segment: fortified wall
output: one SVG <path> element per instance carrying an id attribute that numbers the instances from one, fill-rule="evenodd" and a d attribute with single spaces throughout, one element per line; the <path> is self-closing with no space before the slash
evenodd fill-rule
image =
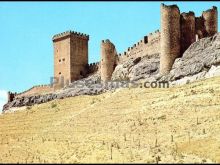
<path id="1" fill-rule="evenodd" d="M 177 5 L 168 5 L 161 4 L 161 21 L 160 19 L 161 26 L 160 31 L 158 30 L 145 36 L 122 53 L 117 54 L 116 48 L 114 44 L 107 40 L 101 42 L 101 52 L 100 50 L 101 61 L 96 63 L 88 64 L 88 47 L 89 35 L 73 31 L 69 31 L 55 35 L 52 38 L 54 50 L 54 76 L 60 80 L 63 78 L 66 83 L 70 83 L 83 78 L 100 70 L 101 78 L 103 81 L 110 80 L 113 72 L 116 66 L 127 61 L 128 59 L 146 56 L 146 55 L 150 56 L 156 54 L 160 54 L 160 74 L 163 75 L 168 74 L 171 69 L 175 59 L 181 57 L 187 48 L 194 42 L 202 38 L 212 36 L 218 32 L 218 16 L 217 7 L 213 6 L 212 8 L 202 12 L 202 16 L 196 17 L 193 11 L 186 12 L 181 13 Z M 18 94 L 9 92 L 8 95 L 8 101 L 11 102 L 14 98 L 45 93 L 62 88 L 59 81 L 51 89 L 49 85 L 35 86 L 24 92 Z"/>
<path id="2" fill-rule="evenodd" d="M 100 62 L 95 62 L 97 63 L 92 63 L 87 65 L 87 72 L 88 76 L 90 74 L 92 74 L 98 71 L 99 69 L 100 71 Z"/>
<path id="3" fill-rule="evenodd" d="M 127 50 L 122 53 L 119 53 L 118 55 L 119 63 L 122 63 L 133 57 L 135 58 L 138 57 L 142 57 L 146 55 L 150 55 L 148 56 L 155 54 L 160 53 L 160 34 L 159 30 L 156 30 L 155 32 L 148 34 L 150 35 L 145 36 L 139 41 L 133 45 L 134 46 L 128 48 Z"/>
<path id="4" fill-rule="evenodd" d="M 163 75 L 168 74 L 171 69 L 174 62 L 176 58 L 181 57 L 185 51 L 192 43 L 196 41 L 196 39 L 201 39 L 201 38 L 213 36 L 214 34 L 218 32 L 218 16 L 217 7 L 213 6 L 213 8 L 203 12 L 200 17 L 195 17 L 195 13 L 191 11 L 187 13 L 181 13 L 177 5 L 172 5 L 168 6 L 163 4 L 161 6 L 161 39 L 160 70 L 160 74 Z"/>
<path id="5" fill-rule="evenodd" d="M 49 85 L 36 85 L 38 86 L 33 86 L 33 87 L 25 91 L 20 93 L 16 93 L 8 92 L 8 102 L 10 102 L 17 98 L 25 97 L 26 96 L 30 96 L 42 94 L 46 94 L 54 91 L 54 88 Z"/>

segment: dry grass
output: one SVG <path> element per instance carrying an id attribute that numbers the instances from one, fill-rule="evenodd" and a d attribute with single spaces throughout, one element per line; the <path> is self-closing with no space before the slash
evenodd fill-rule
<path id="1" fill-rule="evenodd" d="M 99 162 L 112 163 L 116 162 L 121 163 L 135 162 L 154 163 L 176 162 L 179 163 L 186 162 L 190 163 L 199 162 L 220 162 L 220 99 L 220 77 L 197 82 L 179 87 L 167 89 L 122 89 L 96 96 L 81 96 L 60 100 L 55 100 L 48 103 L 26 108 L 26 110 L 22 110 L 0 116 L 0 163 L 6 163 L 10 162 L 15 163 L 75 163 L 79 162 L 84 163 L 92 163 Z"/>

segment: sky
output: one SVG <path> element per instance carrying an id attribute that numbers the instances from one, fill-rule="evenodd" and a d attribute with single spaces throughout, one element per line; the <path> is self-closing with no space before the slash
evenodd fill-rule
<path id="1" fill-rule="evenodd" d="M 51 75 L 53 77 L 53 50 L 52 39 L 53 35 L 69 30 L 85 33 L 90 35 L 89 46 L 89 63 L 98 62 L 100 59 L 100 42 L 104 39 L 110 39 L 116 46 L 117 52 L 121 53 L 148 34 L 160 28 L 160 6 L 161 2 L 0 2 L 0 59 L 0 109 L 7 99 L 7 91 L 17 92 L 21 92 L 30 88 L 34 85 L 49 84 Z M 177 4 L 182 12 L 194 11 L 196 16 L 200 16 L 203 11 L 215 6 L 220 9 L 220 2 L 162 2 L 168 5 L 173 4 Z"/>

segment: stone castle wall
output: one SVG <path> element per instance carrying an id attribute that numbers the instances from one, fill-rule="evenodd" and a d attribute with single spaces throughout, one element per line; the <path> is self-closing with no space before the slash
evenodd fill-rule
<path id="1" fill-rule="evenodd" d="M 92 63 L 87 65 L 87 74 L 91 74 L 97 72 L 99 69 L 100 71 L 100 62 L 95 62 L 97 63 Z"/>
<path id="2" fill-rule="evenodd" d="M 119 52 L 118 57 L 119 63 L 122 63 L 133 57 L 135 58 L 138 57 L 142 57 L 148 55 L 150 56 L 151 55 L 158 53 L 160 53 L 160 34 L 159 30 L 157 30 L 153 33 L 151 33 L 147 36 L 144 36 L 143 39 L 142 39 L 136 43 L 131 47 L 128 48 L 126 52 L 125 50 L 122 54 L 120 53 Z"/>
<path id="3" fill-rule="evenodd" d="M 195 17 L 195 14 L 193 12 L 185 13 L 180 14 L 179 9 L 177 5 L 173 5 L 167 6 L 163 4 L 161 6 L 161 44 L 160 67 L 160 74 L 164 75 L 169 73 L 176 58 L 181 57 L 185 51 L 192 43 L 196 41 L 196 38 L 201 39 L 201 38 L 213 36 L 218 30 L 218 15 L 216 6 L 206 11 L 204 11 L 200 17 Z"/>
<path id="4" fill-rule="evenodd" d="M 21 93 L 16 94 L 15 98 L 16 97 L 21 97 L 35 95 L 40 94 L 44 94 L 49 93 L 55 91 L 52 89 L 54 88 L 49 85 L 36 85 L 38 86 L 33 86 L 33 87 Z"/>
<path id="5" fill-rule="evenodd" d="M 195 24 L 196 26 L 195 21 L 195 14 L 193 12 L 190 12 L 186 13 L 182 13 L 180 17 L 180 28 L 181 34 L 180 39 L 181 47 L 180 54 L 182 55 L 187 48 L 194 42 L 196 41 L 196 35 L 195 35 L 196 33 Z"/>
<path id="6" fill-rule="evenodd" d="M 218 22 L 217 24 L 218 16 L 217 7 L 213 6 L 213 8 L 203 12 L 202 15 L 202 16 L 204 20 L 204 27 L 207 35 L 205 36 L 209 37 L 212 36 L 217 32 L 218 28 Z"/>
<path id="7" fill-rule="evenodd" d="M 49 85 L 36 85 L 38 86 L 33 86 L 33 87 L 25 91 L 20 93 L 16 93 L 8 92 L 8 102 L 10 102 L 17 98 L 25 97 L 30 96 L 42 94 L 46 94 L 54 91 L 54 88 Z"/>

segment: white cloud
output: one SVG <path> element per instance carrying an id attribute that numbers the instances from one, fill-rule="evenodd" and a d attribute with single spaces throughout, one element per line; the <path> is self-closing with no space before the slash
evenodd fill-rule
<path id="1" fill-rule="evenodd" d="M 6 102 L 7 104 L 7 91 L 5 90 L 0 90 L 0 114 L 2 112 L 3 106 Z"/>

